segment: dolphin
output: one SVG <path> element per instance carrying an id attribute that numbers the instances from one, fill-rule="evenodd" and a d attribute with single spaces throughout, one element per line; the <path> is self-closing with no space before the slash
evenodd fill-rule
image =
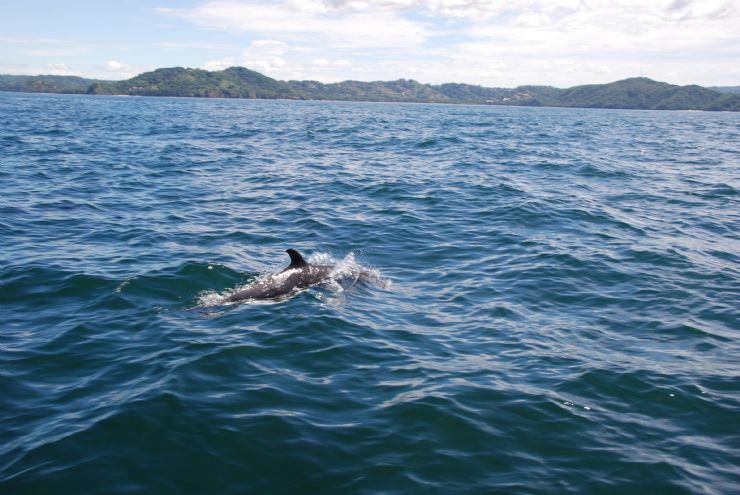
<path id="1" fill-rule="evenodd" d="M 286 251 L 290 257 L 290 265 L 280 272 L 260 278 L 240 291 L 227 297 L 226 302 L 237 302 L 247 300 L 254 300 L 275 299 L 288 294 L 295 290 L 305 288 L 319 283 L 329 278 L 334 269 L 334 265 L 319 265 L 307 263 L 300 253 L 293 249 L 287 249 Z"/>

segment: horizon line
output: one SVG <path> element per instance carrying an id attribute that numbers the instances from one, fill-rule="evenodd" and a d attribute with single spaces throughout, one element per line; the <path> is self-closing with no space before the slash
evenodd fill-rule
<path id="1" fill-rule="evenodd" d="M 689 84 L 676 84 L 666 81 L 657 80 L 647 76 L 632 76 L 603 83 L 586 82 L 565 87 L 548 84 L 537 84 L 529 83 L 512 86 L 487 86 L 480 84 L 452 81 L 440 83 L 433 83 L 423 82 L 416 79 L 401 77 L 389 80 L 375 79 L 371 80 L 349 79 L 333 82 L 325 82 L 314 79 L 277 79 L 251 68 L 241 65 L 233 65 L 223 69 L 211 70 L 195 67 L 180 66 L 160 67 L 139 73 L 126 79 L 103 79 L 75 74 L 0 74 L 0 76 L 29 77 L 72 77 L 108 83 L 114 83 L 126 81 L 142 75 L 160 70 L 175 69 L 196 70 L 211 73 L 222 72 L 231 69 L 245 69 L 276 81 L 283 82 L 315 82 L 326 85 L 339 84 L 346 82 L 359 82 L 364 83 L 383 82 L 410 81 L 429 86 L 440 86 L 448 84 L 457 84 L 487 88 L 514 89 L 522 87 L 549 87 L 557 89 L 568 89 L 581 86 L 600 85 L 610 84 L 633 79 L 644 79 L 659 83 L 683 87 L 695 86 L 705 88 L 732 88 L 740 85 L 715 85 L 707 86 L 695 83 Z"/>

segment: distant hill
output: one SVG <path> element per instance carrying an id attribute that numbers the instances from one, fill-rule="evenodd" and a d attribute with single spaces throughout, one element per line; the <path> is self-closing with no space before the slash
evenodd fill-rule
<path id="1" fill-rule="evenodd" d="M 717 86 L 707 88 L 721 93 L 738 94 L 740 94 L 740 86 L 725 86 L 723 87 Z"/>
<path id="2" fill-rule="evenodd" d="M 555 95 L 555 100 L 550 104 L 557 106 L 596 108 L 650 109 L 661 110 L 719 110 L 740 111 L 740 97 L 725 95 L 696 85 L 680 86 L 655 81 L 644 77 L 627 79 L 607 84 L 579 86 L 564 90 Z"/>
<path id="3" fill-rule="evenodd" d="M 116 95 L 288 99 L 454 103 L 628 109 L 740 111 L 740 95 L 728 88 L 710 89 L 695 85 L 678 86 L 641 77 L 622 80 L 607 84 L 586 85 L 563 89 L 547 86 L 522 86 L 515 88 L 492 88 L 460 83 L 450 83 L 438 85 L 423 84 L 413 80 L 379 81 L 370 82 L 350 81 L 328 84 L 315 81 L 279 81 L 243 67 L 233 67 L 219 71 L 175 67 L 158 69 L 123 81 L 98 81 L 69 76 L 0 76 L 0 91 L 28 91 Z"/>
<path id="4" fill-rule="evenodd" d="M 423 84 L 413 80 L 401 79 L 387 82 L 379 81 L 372 82 L 350 81 L 345 81 L 338 83 L 325 84 L 315 81 L 288 81 L 287 83 L 295 95 L 303 99 L 362 101 L 420 102 L 433 103 L 447 103 L 452 101 L 434 86 Z"/>
<path id="5" fill-rule="evenodd" d="M 0 91 L 23 92 L 56 93 L 86 93 L 91 85 L 100 81 L 92 79 L 87 79 L 75 76 L 42 75 L 38 76 L 8 75 L 0 75 Z"/>
<path id="6" fill-rule="evenodd" d="M 287 84 L 242 67 L 233 67 L 220 71 L 213 71 L 177 67 L 175 68 L 164 68 L 142 74 L 128 80 L 117 82 L 99 82 L 89 86 L 87 93 L 94 94 L 156 96 L 202 97 L 243 98 L 290 98 L 294 96 Z"/>

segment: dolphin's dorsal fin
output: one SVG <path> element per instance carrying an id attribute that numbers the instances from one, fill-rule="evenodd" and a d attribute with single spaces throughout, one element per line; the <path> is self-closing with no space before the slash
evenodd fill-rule
<path id="1" fill-rule="evenodd" d="M 299 268 L 309 265 L 307 263 L 299 252 L 293 249 L 287 249 L 286 251 L 290 257 L 291 262 L 288 268 L 290 269 Z"/>

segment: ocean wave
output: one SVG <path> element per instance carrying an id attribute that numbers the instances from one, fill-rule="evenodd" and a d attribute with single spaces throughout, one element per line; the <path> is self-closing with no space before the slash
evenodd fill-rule
<path id="1" fill-rule="evenodd" d="M 4 127 L 0 206 L 0 491 L 4 493 L 132 492 L 433 493 L 731 493 L 738 484 L 738 289 L 737 127 L 734 115 L 569 109 L 278 101 L 155 99 L 3 94 Z M 327 282 L 272 304 L 225 305 L 227 297 L 253 281 L 285 268 L 284 248 L 299 245 L 312 262 L 337 266 Z"/>

